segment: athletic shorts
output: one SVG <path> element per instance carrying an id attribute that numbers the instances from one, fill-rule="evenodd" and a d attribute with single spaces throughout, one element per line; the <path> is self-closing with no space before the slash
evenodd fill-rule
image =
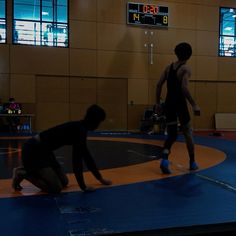
<path id="1" fill-rule="evenodd" d="M 182 107 L 181 110 L 178 110 L 174 107 L 168 107 L 166 106 L 164 110 L 167 126 L 169 122 L 170 123 L 174 123 L 179 121 L 180 125 L 185 125 L 189 123 L 190 121 L 190 115 L 188 110 L 187 107 Z"/>
<path id="2" fill-rule="evenodd" d="M 40 142 L 34 138 L 31 138 L 23 145 L 22 150 L 22 162 L 26 171 L 29 172 L 33 172 L 43 168 L 50 167 L 54 169 L 56 169 L 60 167 L 60 165 L 56 159 L 56 158 L 53 152 L 51 151 L 46 150 Z"/>

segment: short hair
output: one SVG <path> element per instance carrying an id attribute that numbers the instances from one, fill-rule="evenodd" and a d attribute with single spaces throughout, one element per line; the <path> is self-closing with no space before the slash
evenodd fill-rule
<path id="1" fill-rule="evenodd" d="M 183 42 L 179 44 L 175 47 L 175 53 L 178 59 L 181 60 L 187 60 L 191 57 L 192 53 L 192 48 L 190 44 L 185 42 Z"/>
<path id="2" fill-rule="evenodd" d="M 87 110 L 85 117 L 86 120 L 94 122 L 92 121 L 98 121 L 100 122 L 105 120 L 106 116 L 105 110 L 101 107 L 95 104 L 94 104 L 90 106 Z"/>

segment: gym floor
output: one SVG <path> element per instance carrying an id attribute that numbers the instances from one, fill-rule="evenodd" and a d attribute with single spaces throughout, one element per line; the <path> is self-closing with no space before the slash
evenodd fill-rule
<path id="1" fill-rule="evenodd" d="M 82 193 L 77 184 L 71 170 L 71 148 L 66 146 L 56 151 L 56 156 L 68 175 L 70 182 L 68 188 L 58 195 L 51 195 L 45 194 L 28 182 L 23 180 L 23 192 L 14 192 L 11 186 L 12 169 L 20 164 L 21 154 L 21 148 L 27 137 L 0 137 L 0 227 L 2 236 L 10 236 L 14 235 L 23 236 L 48 236 L 55 235 L 59 236 L 106 235 L 194 235 L 236 233 L 236 206 L 235 202 L 236 194 L 236 137 L 235 132 L 208 133 L 196 133 L 194 137 L 196 145 L 196 159 L 201 169 L 192 172 L 188 171 L 188 156 L 183 137 L 179 136 L 178 141 L 174 144 L 170 158 L 172 175 L 163 175 L 159 168 L 160 154 L 165 135 L 147 135 L 124 133 L 95 132 L 89 135 L 88 146 L 96 162 L 104 177 L 112 180 L 114 185 L 106 187 L 100 185 L 89 172 L 85 171 L 86 184 L 98 188 L 94 193 Z"/>

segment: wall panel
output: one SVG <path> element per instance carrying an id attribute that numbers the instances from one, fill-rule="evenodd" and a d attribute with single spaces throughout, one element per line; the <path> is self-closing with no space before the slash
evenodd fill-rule
<path id="1" fill-rule="evenodd" d="M 197 117 L 196 115 L 194 118 L 194 122 L 195 128 L 200 129 L 206 129 L 213 128 L 214 126 L 214 114 L 216 113 L 217 109 L 217 105 L 216 101 L 217 97 L 217 84 L 215 83 L 209 83 L 205 82 L 203 83 L 196 83 L 195 86 L 195 98 L 199 105 L 201 110 L 201 116 Z"/>
<path id="2" fill-rule="evenodd" d="M 97 96 L 97 101 L 105 110 L 107 114 L 106 122 L 105 120 L 100 128 L 108 130 L 114 129 L 112 130 L 126 130 L 127 128 L 127 80 L 125 79 L 98 79 Z"/>
<path id="3" fill-rule="evenodd" d="M 129 104 L 141 104 L 143 105 L 148 104 L 148 80 L 138 79 L 129 79 L 128 84 L 128 100 Z"/>
<path id="4" fill-rule="evenodd" d="M 145 105 L 129 105 L 128 108 L 128 115 L 129 113 L 128 120 L 128 130 L 133 130 L 138 131 L 140 130 L 141 120 L 144 114 L 145 109 L 146 109 L 151 106 Z"/>
<path id="5" fill-rule="evenodd" d="M 65 122 L 69 120 L 69 105 L 68 103 L 56 102 L 51 102 L 53 103 L 47 102 L 37 102 L 36 107 L 36 127 L 37 131 L 41 131 L 60 124 Z"/>
<path id="6" fill-rule="evenodd" d="M 190 4 L 198 5 L 215 6 L 219 6 L 220 4 L 220 2 L 227 2 L 224 0 L 187 0 L 189 1 L 183 0 L 168 0 L 168 2 L 173 2 L 184 3 L 188 2 Z M 232 1 L 234 0 L 229 0 Z M 158 0 L 154 0 L 156 1 Z"/>
<path id="7" fill-rule="evenodd" d="M 222 0 L 216 0 L 219 1 L 219 6 L 234 7 L 236 7 L 236 5 L 235 0 L 226 0 L 228 1 Z"/>
<path id="8" fill-rule="evenodd" d="M 218 31 L 219 27 L 219 9 L 217 6 L 213 7 L 204 5 L 198 6 L 200 5 L 196 6 L 197 16 L 197 20 L 196 29 L 198 30 L 217 31 Z M 212 17 L 209 17 L 210 16 Z"/>
<path id="9" fill-rule="evenodd" d="M 37 76 L 36 81 L 36 90 L 37 102 L 47 102 L 47 103 L 51 102 L 60 103 L 58 102 L 64 103 L 68 103 L 69 101 L 69 83 L 68 78 L 64 77 L 53 77 L 41 76 Z"/>
<path id="10" fill-rule="evenodd" d="M 114 23 L 125 24 L 126 22 L 126 12 L 123 10 L 126 9 L 126 1 L 122 0 L 100 0 L 98 1 L 97 2 L 97 21 L 100 22 L 105 22 Z"/>
<path id="11" fill-rule="evenodd" d="M 8 101 L 10 94 L 10 82 L 9 75 L 7 74 L 1 74 L 0 72 L 0 98 L 2 102 L 4 102 Z"/>
<path id="12" fill-rule="evenodd" d="M 169 22 L 169 24 L 171 28 L 182 29 L 195 29 L 196 25 L 197 14 L 196 10 L 196 6 L 192 4 L 190 4 L 185 1 L 184 2 L 178 3 L 174 3 L 169 5 L 169 15 L 171 16 Z M 183 13 L 184 11 L 184 15 Z"/>
<path id="13" fill-rule="evenodd" d="M 97 66 L 98 74 L 96 74 L 100 77 L 109 77 L 130 78 L 147 78 L 148 76 L 148 70 L 147 66 L 148 58 L 146 53 L 135 53 L 125 52 L 103 51 L 98 51 L 98 59 L 97 57 L 98 64 L 98 68 Z"/>
<path id="14" fill-rule="evenodd" d="M 219 57 L 218 60 L 218 80 L 221 81 L 236 81 L 235 71 L 236 63 L 236 58 L 224 57 Z"/>
<path id="15" fill-rule="evenodd" d="M 225 113 L 230 112 L 235 113 L 236 109 L 236 104 L 235 100 L 236 94 L 235 95 L 236 88 L 236 84 L 235 82 L 233 83 L 218 83 L 217 88 L 218 95 L 217 100 L 217 112 L 221 113 L 221 112 Z"/>
<path id="16" fill-rule="evenodd" d="M 97 41 L 99 50 L 128 51 L 146 51 L 146 48 L 144 46 L 144 42 L 148 40 L 147 39 L 148 35 L 144 33 L 147 31 L 142 28 L 134 27 L 130 27 L 124 24 L 116 24 L 102 23 L 98 23 L 98 39 Z"/>
<path id="17" fill-rule="evenodd" d="M 9 73 L 10 66 L 9 62 L 10 56 L 9 50 L 9 46 L 7 45 L 0 44 L 0 74 L 7 73 Z"/>
<path id="18" fill-rule="evenodd" d="M 70 79 L 70 92 L 69 90 L 70 98 L 70 103 L 89 104 L 91 104 L 96 103 L 97 97 L 97 81 L 96 79 L 82 78 L 73 77 L 71 78 Z"/>
<path id="19" fill-rule="evenodd" d="M 199 56 L 197 57 L 196 58 L 196 75 L 198 80 L 204 80 L 209 81 L 207 80 L 217 81 L 218 69 L 218 61 L 216 57 Z"/>
<path id="20" fill-rule="evenodd" d="M 97 33 L 97 27 L 96 22 L 77 21 L 71 20 L 70 23 L 70 47 L 73 48 L 92 49 L 96 49 Z"/>
<path id="21" fill-rule="evenodd" d="M 62 75 L 66 75 L 69 71 L 68 50 L 64 48 L 40 47 L 27 46 L 19 45 L 15 45 L 11 47 L 10 59 L 11 67 L 11 73 L 24 74 L 43 74 Z"/>
<path id="22" fill-rule="evenodd" d="M 13 74 L 11 77 L 10 81 L 10 85 L 11 97 L 14 97 L 16 100 L 21 102 L 22 103 L 35 103 L 36 99 L 35 88 L 36 88 L 35 83 L 35 76 L 33 75 L 25 75 Z"/>
<path id="23" fill-rule="evenodd" d="M 96 76 L 97 68 L 97 59 L 96 52 L 95 50 L 85 49 L 70 49 L 70 75 L 75 76 Z"/>
<path id="24" fill-rule="evenodd" d="M 197 31 L 197 43 L 196 54 L 200 56 L 212 56 L 217 57 L 218 55 L 218 32 L 204 31 Z"/>
<path id="25" fill-rule="evenodd" d="M 74 20 L 91 21 L 96 21 L 97 17 L 97 0 L 85 0 L 87 1 L 81 0 L 69 0 L 70 6 L 70 19 Z"/>
<path id="26" fill-rule="evenodd" d="M 11 1 L 8 1 L 8 44 L 0 46 L 0 99 L 7 100 L 9 96 L 14 96 L 18 101 L 23 103 L 27 110 L 36 113 L 36 129 L 40 130 L 66 120 L 82 118 L 88 106 L 93 103 L 99 103 L 107 110 L 108 118 L 102 125 L 102 129 L 139 129 L 140 119 L 145 108 L 153 105 L 155 101 L 155 90 L 156 84 L 165 67 L 170 63 L 176 60 L 174 49 L 179 42 L 185 41 L 191 43 L 194 52 L 188 63 L 192 70 L 190 89 L 202 110 L 202 117 L 193 117 L 194 128 L 205 129 L 213 128 L 212 119 L 214 112 L 236 112 L 235 102 L 236 98 L 235 87 L 235 72 L 236 62 L 235 58 L 218 57 L 219 6 L 236 7 L 235 0 L 191 0 L 141 1 L 145 3 L 152 3 L 169 7 L 169 28 L 135 26 L 126 24 L 126 10 L 127 0 L 70 0 L 69 22 L 70 26 L 70 48 L 35 47 L 11 44 Z M 153 65 L 151 61 L 150 44 L 153 44 Z M 162 97 L 164 98 L 166 91 L 164 86 Z M 134 0 L 131 2 L 141 2 L 138 0 Z"/>

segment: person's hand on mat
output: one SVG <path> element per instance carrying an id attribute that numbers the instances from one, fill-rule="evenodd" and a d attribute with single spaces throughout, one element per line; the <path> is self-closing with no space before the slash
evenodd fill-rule
<path id="1" fill-rule="evenodd" d="M 82 191 L 85 192 L 94 192 L 96 189 L 94 187 L 88 186 Z"/>
<path id="2" fill-rule="evenodd" d="M 102 183 L 100 184 L 107 185 L 111 185 L 112 183 L 112 181 L 107 179 L 101 178 L 99 181 Z"/>

